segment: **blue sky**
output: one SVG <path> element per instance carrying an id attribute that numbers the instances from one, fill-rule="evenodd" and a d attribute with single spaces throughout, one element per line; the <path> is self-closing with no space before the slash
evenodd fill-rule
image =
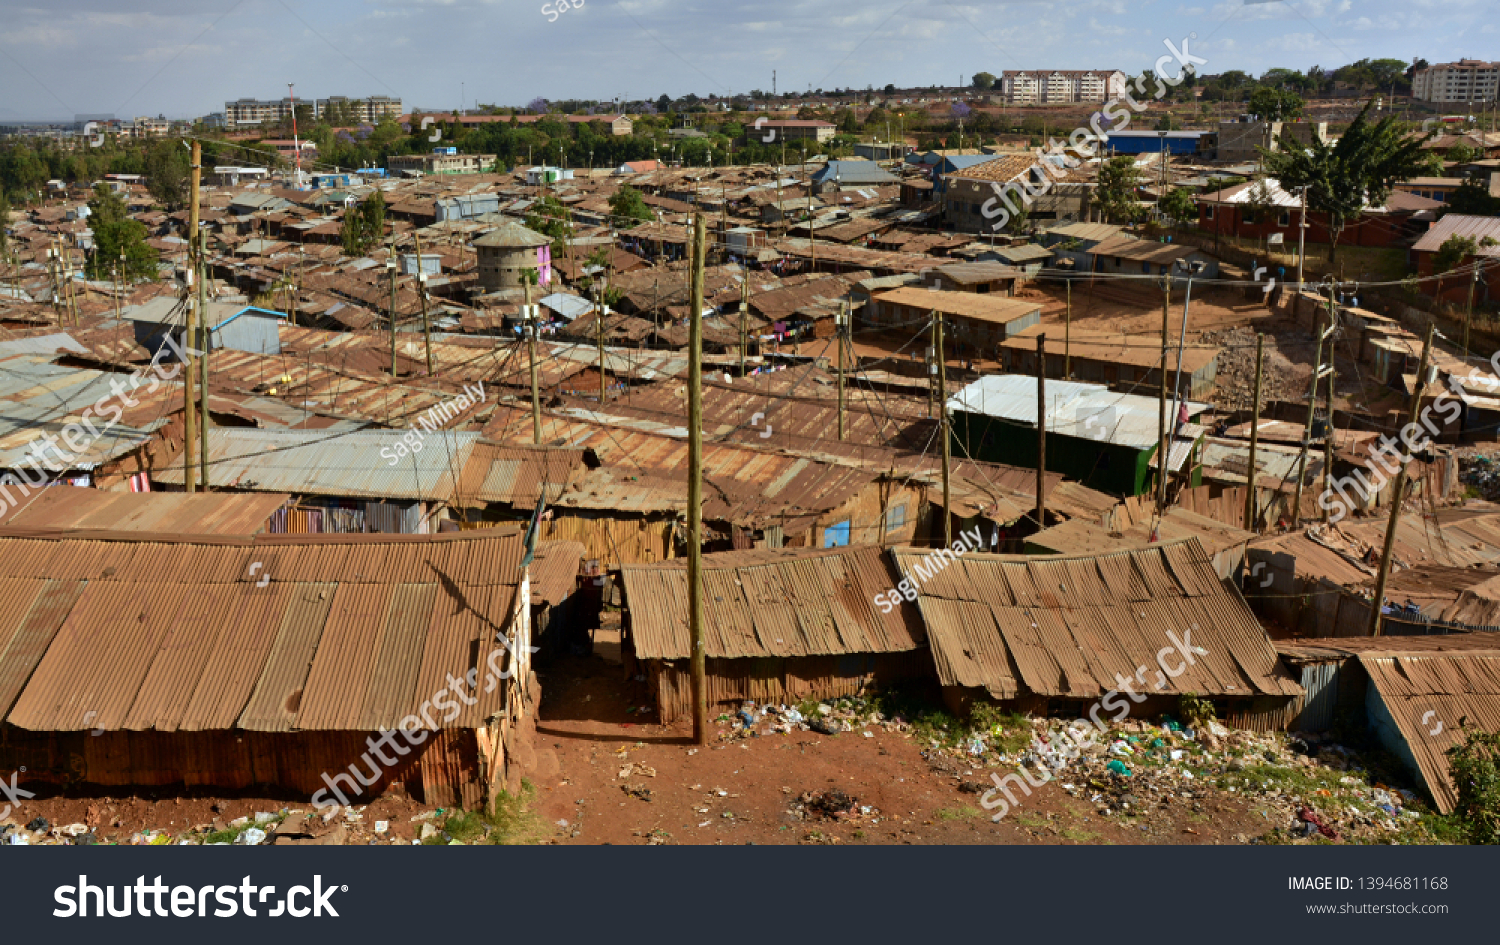
<path id="1" fill-rule="evenodd" d="M 1024 68 L 1119 68 L 1134 74 L 1153 65 L 1169 40 L 1206 60 L 1205 74 L 1240 69 L 1257 74 L 1272 66 L 1331 68 L 1361 58 L 1500 58 L 1500 0 L 1309 0 L 1247 4 L 1242 0 L 1190 3 L 1173 0 L 875 0 L 863 3 L 677 0 L 588 0 L 566 11 L 537 0 L 53 0 L 0 1 L 0 120 L 65 118 L 82 113 L 190 117 L 221 109 L 226 99 L 281 97 L 293 81 L 300 96 L 396 94 L 409 106 L 448 108 L 475 101 L 519 105 L 533 98 L 632 98 L 769 90 L 775 69 L 780 89 L 952 84 L 977 72 Z"/>

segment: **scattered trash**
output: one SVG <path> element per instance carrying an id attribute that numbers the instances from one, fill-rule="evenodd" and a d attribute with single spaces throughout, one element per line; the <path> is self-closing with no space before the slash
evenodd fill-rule
<path id="1" fill-rule="evenodd" d="M 258 845 L 264 841 L 267 835 L 265 831 L 255 827 L 249 827 L 239 835 L 238 842 L 243 845 Z M 152 844 L 156 844 L 155 839 Z"/>
<path id="2" fill-rule="evenodd" d="M 1118 759 L 1111 759 L 1106 767 L 1113 773 L 1126 777 L 1132 776 L 1132 770 Z"/>

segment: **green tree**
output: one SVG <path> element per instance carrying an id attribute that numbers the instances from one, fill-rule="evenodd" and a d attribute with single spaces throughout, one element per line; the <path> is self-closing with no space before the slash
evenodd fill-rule
<path id="1" fill-rule="evenodd" d="M 560 257 L 566 251 L 566 242 L 572 233 L 569 210 L 555 197 L 548 193 L 529 208 L 524 224 L 533 231 L 551 238 L 554 257 Z"/>
<path id="2" fill-rule="evenodd" d="M 1305 108 L 1305 102 L 1297 93 L 1263 85 L 1255 90 L 1249 101 L 1249 110 L 1263 121 L 1279 122 L 1292 120 L 1301 116 Z"/>
<path id="3" fill-rule="evenodd" d="M 1448 199 L 1445 211 L 1464 215 L 1485 216 L 1500 216 L 1500 196 L 1491 195 L 1488 189 L 1475 178 L 1466 178 Z"/>
<path id="4" fill-rule="evenodd" d="M 8 244 L 11 206 L 4 192 L 0 189 L 0 261 L 4 260 L 8 252 Z"/>
<path id="5" fill-rule="evenodd" d="M 987 72 L 981 72 L 974 75 L 972 79 L 972 84 L 975 89 L 982 90 L 988 90 L 994 88 L 996 81 L 996 76 Z"/>
<path id="6" fill-rule="evenodd" d="M 87 273 L 91 279 L 111 279 L 123 256 L 123 276 L 127 278 L 156 278 L 157 251 L 146 243 L 148 233 L 144 224 L 129 217 L 126 203 L 103 183 L 96 185 L 88 206 L 90 211 L 89 224 L 93 234 L 94 247 L 87 263 Z"/>
<path id="7" fill-rule="evenodd" d="M 651 210 L 645 203 L 639 191 L 627 185 L 622 185 L 608 200 L 612 216 L 618 220 L 622 218 L 629 221 L 653 221 L 655 217 Z M 620 228 L 627 228 L 638 225 L 634 222 L 627 222 Z"/>
<path id="8" fill-rule="evenodd" d="M 1461 164 L 1469 163 L 1483 156 L 1479 150 L 1464 143 L 1459 143 L 1448 150 L 1445 156 L 1445 160 Z"/>
<path id="9" fill-rule="evenodd" d="M 1171 189 L 1160 201 L 1159 208 L 1164 217 L 1178 225 L 1186 224 L 1196 221 L 1198 216 L 1198 211 L 1196 203 L 1187 189 L 1179 187 Z"/>
<path id="10" fill-rule="evenodd" d="M 340 233 L 345 255 L 362 256 L 384 238 L 385 203 L 382 192 L 377 189 L 357 206 L 347 209 L 344 215 Z"/>
<path id="11" fill-rule="evenodd" d="M 1095 197 L 1107 223 L 1130 223 L 1140 216 L 1140 205 L 1136 197 L 1136 191 L 1141 182 L 1140 175 L 1132 156 L 1122 155 L 1109 160 L 1100 167 Z"/>
<path id="12" fill-rule="evenodd" d="M 1470 843 L 1490 845 L 1500 843 L 1500 733 L 1487 733 L 1466 727 L 1462 730 L 1465 737 L 1464 743 L 1448 749 L 1450 775 L 1457 794 L 1456 812 Z"/>
<path id="13" fill-rule="evenodd" d="M 1369 100 L 1340 138 L 1331 145 L 1314 137 L 1307 146 L 1293 139 L 1288 130 L 1283 130 L 1279 151 L 1260 151 L 1267 175 L 1277 178 L 1283 190 L 1307 187 L 1308 209 L 1326 215 L 1331 236 L 1330 263 L 1335 257 L 1338 241 L 1348 223 L 1357 218 L 1366 206 L 1382 206 L 1395 182 L 1417 176 L 1424 164 L 1421 146 L 1430 136 L 1408 138 L 1393 115 L 1372 124 L 1366 119 L 1374 101 Z"/>

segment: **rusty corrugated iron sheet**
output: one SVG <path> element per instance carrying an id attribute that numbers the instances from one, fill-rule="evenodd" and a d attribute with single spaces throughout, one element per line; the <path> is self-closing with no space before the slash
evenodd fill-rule
<path id="1" fill-rule="evenodd" d="M 423 536 L 363 535 L 182 538 L 99 532 L 59 535 L 3 528 L 0 533 L 0 673 L 0 702 L 13 726 L 36 731 L 118 730 L 190 731 L 231 729 L 364 731 L 394 727 L 405 715 L 416 715 L 422 728 L 475 727 L 504 707 L 504 686 L 474 693 L 459 718 L 449 720 L 423 704 L 439 689 L 475 670 L 482 690 L 496 630 L 510 630 L 520 580 L 521 538 L 514 528 Z"/>
<path id="2" fill-rule="evenodd" d="M 1142 666 L 1144 675 L 1135 685 L 1148 694 L 1192 692 L 1229 696 L 1294 696 L 1301 690 L 1281 665 L 1267 636 L 1239 594 L 1221 582 L 1202 546 L 1195 539 L 1108 554 L 1044 557 L 967 554 L 933 574 L 927 553 L 899 548 L 891 553 L 902 573 L 920 587 L 918 601 L 943 685 L 985 689 L 997 699 L 1027 695 L 1091 699 L 1119 686 L 1116 675 L 1131 679 Z M 1181 657 L 1170 657 L 1169 664 L 1184 663 L 1183 672 L 1173 679 L 1158 669 L 1157 651 L 1172 644 L 1165 632 L 1190 633 L 1196 661 L 1188 666 Z"/>
<path id="3" fill-rule="evenodd" d="M 576 593 L 581 562 L 586 553 L 585 544 L 577 541 L 540 542 L 530 568 L 530 592 L 533 605 L 545 604 L 556 605 Z"/>
<path id="4" fill-rule="evenodd" d="M 586 472 L 587 450 L 502 444 L 480 440 L 470 451 L 456 490 L 455 502 L 461 505 L 481 507 L 491 503 L 502 503 L 531 509 L 545 493 L 545 502 L 552 504 Z"/>
<path id="5" fill-rule="evenodd" d="M 287 494 L 121 492 L 60 488 L 42 489 L 18 508 L 8 506 L 9 517 L 0 519 L 0 523 L 18 527 L 44 529 L 94 529 L 188 535 L 193 534 L 253 535 L 264 530 L 271 515 L 291 498 Z"/>
<path id="6" fill-rule="evenodd" d="M 854 546 L 822 550 L 734 551 L 703 556 L 705 596 L 705 648 L 709 658 L 741 658 L 903 652 L 921 647 L 924 637 L 915 609 L 905 603 L 883 614 L 873 602 L 874 595 L 886 593 L 898 581 L 879 546 Z M 688 591 L 686 561 L 681 559 L 651 565 L 629 565 L 621 570 L 636 655 L 644 659 L 680 659 L 690 656 L 687 613 Z"/>
<path id="7" fill-rule="evenodd" d="M 1441 813 L 1451 813 L 1457 804 L 1457 793 L 1449 774 L 1446 750 L 1463 743 L 1465 734 L 1458 723 L 1461 718 L 1478 731 L 1493 732 L 1500 728 L 1500 653 L 1456 652 L 1449 653 L 1389 654 L 1363 653 L 1359 658 L 1390 717 L 1414 759 Z M 1433 718 L 1446 722 L 1436 733 Z M 1373 720 L 1378 731 L 1387 719 Z"/>

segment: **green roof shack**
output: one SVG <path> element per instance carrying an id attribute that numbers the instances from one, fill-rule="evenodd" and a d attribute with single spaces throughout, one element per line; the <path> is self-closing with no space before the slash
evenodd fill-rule
<path id="1" fill-rule="evenodd" d="M 1103 385 L 1049 379 L 1046 384 L 1047 469 L 1077 480 L 1091 488 L 1116 495 L 1131 496 L 1150 492 L 1156 481 L 1159 415 L 1158 398 L 1110 391 Z M 1024 375 L 990 375 L 973 382 L 948 400 L 955 456 L 1036 469 L 1037 462 L 1037 383 L 1035 377 Z M 1189 422 L 1178 424 L 1169 453 L 1171 469 L 1176 476 L 1186 475 L 1190 486 L 1201 485 L 1201 450 L 1206 428 L 1190 421 L 1208 409 L 1207 403 L 1186 402 Z M 1171 413 L 1172 402 L 1169 396 L 1165 412 Z"/>

